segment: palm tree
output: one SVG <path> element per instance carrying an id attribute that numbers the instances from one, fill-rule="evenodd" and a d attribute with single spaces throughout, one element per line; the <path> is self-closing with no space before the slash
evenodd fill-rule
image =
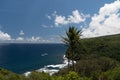
<path id="1" fill-rule="evenodd" d="M 66 56 L 68 59 L 68 70 L 69 68 L 69 61 L 72 60 L 72 64 L 73 70 L 74 72 L 74 62 L 77 52 L 76 54 L 75 50 L 79 42 L 81 33 L 82 33 L 81 30 L 76 30 L 78 29 L 73 26 L 70 26 L 68 31 L 66 31 L 66 33 L 67 37 L 61 37 L 63 38 L 63 42 L 66 44 L 67 44 L 68 47 L 66 52 Z"/>

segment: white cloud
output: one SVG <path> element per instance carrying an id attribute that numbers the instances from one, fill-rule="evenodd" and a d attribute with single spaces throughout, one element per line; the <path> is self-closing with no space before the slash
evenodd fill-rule
<path id="1" fill-rule="evenodd" d="M 43 38 L 39 37 L 31 36 L 33 37 L 27 38 L 20 37 L 16 38 L 17 43 L 18 42 L 41 42 L 41 39 Z"/>
<path id="2" fill-rule="evenodd" d="M 50 20 L 51 20 L 51 16 L 47 15 L 45 16 Z"/>
<path id="3" fill-rule="evenodd" d="M 48 28 L 49 26 L 42 24 L 44 25 L 40 25 L 44 28 Z"/>
<path id="4" fill-rule="evenodd" d="M 79 12 L 78 10 L 74 10 L 73 12 L 72 10 L 72 15 L 70 15 L 67 17 L 61 15 L 57 15 L 57 11 L 56 13 L 55 11 L 53 16 L 55 16 L 55 18 L 54 22 L 56 26 L 70 24 L 68 23 L 73 23 L 78 24 L 85 21 L 86 19 L 87 18 L 91 16 L 87 15 L 83 15 L 85 14 Z"/>
<path id="5" fill-rule="evenodd" d="M 84 27 L 83 32 L 84 33 L 82 33 L 84 37 L 94 37 L 108 35 L 116 34 L 120 33 L 120 1 L 119 0 L 115 1 L 113 3 L 107 4 L 106 4 L 102 7 L 100 9 L 98 14 L 94 14 L 94 16 L 90 19 L 92 19 L 90 23 L 88 28 L 86 30 Z"/>
<path id="6" fill-rule="evenodd" d="M 44 27 L 42 28 L 53 28 L 54 26 L 53 25 L 49 25 L 49 26 L 44 24 L 40 26 Z"/>
<path id="7" fill-rule="evenodd" d="M 38 36 L 38 37 L 33 36 L 30 38 L 26 38 L 25 42 L 26 40 L 26 42 L 35 43 L 33 42 L 38 43 L 59 43 L 58 38 L 56 41 L 56 39 L 51 37 L 47 39 L 43 38 Z"/>
<path id="8" fill-rule="evenodd" d="M 52 16 L 56 16 L 57 12 L 58 11 L 54 11 L 54 13 L 52 13 Z"/>
<path id="9" fill-rule="evenodd" d="M 23 41 L 21 42 L 25 41 L 24 37 L 22 36 L 25 34 L 22 29 L 19 33 L 19 37 L 18 37 L 14 40 L 19 41 Z"/>
<path id="10" fill-rule="evenodd" d="M 19 34 L 20 35 L 24 35 L 24 33 L 22 29 Z"/>
<path id="11" fill-rule="evenodd" d="M 35 37 L 36 36 L 28 37 L 30 38 L 20 36 L 16 38 L 12 39 L 10 35 L 7 33 L 3 33 L 5 32 L 0 31 L 0 41 L 4 42 L 3 41 L 9 40 L 9 42 L 14 43 L 59 43 L 60 41 L 58 37 L 52 35 L 47 38 L 43 38 L 39 36 Z"/>
<path id="12" fill-rule="evenodd" d="M 24 41 L 24 38 L 23 37 L 19 37 L 15 40 L 18 41 Z"/>
<path id="13" fill-rule="evenodd" d="M 61 24 L 64 25 L 68 24 L 68 22 L 65 17 L 65 16 L 58 15 L 60 16 L 56 15 L 55 20 L 55 25 L 57 26 Z"/>
<path id="14" fill-rule="evenodd" d="M 71 23 L 77 23 L 84 22 L 86 18 L 86 17 L 83 13 L 79 13 L 79 12 L 80 11 L 76 10 L 71 13 L 73 14 L 68 17 L 68 22 Z"/>
<path id="15" fill-rule="evenodd" d="M 27 41 L 33 42 L 37 42 L 41 40 L 41 37 L 36 37 L 32 36 L 32 37 L 27 39 Z"/>
<path id="16" fill-rule="evenodd" d="M 11 36 L 7 33 L 5 33 L 1 31 L 0 32 L 0 40 L 11 40 Z"/>
<path id="17" fill-rule="evenodd" d="M 54 35 L 47 36 L 49 37 L 44 38 L 40 36 L 34 36 L 28 37 L 24 36 L 23 38 L 24 33 L 23 30 L 21 30 L 18 37 L 16 38 L 11 38 L 11 36 L 7 33 L 4 32 L 0 30 L 0 44 L 1 42 L 14 43 L 59 43 L 59 40 L 57 36 L 56 38 L 56 35 L 52 36 Z M 51 27 L 53 27 L 52 24 Z"/>

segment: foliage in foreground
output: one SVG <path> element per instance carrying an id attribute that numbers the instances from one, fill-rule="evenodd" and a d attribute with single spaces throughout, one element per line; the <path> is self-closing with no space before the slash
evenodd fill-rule
<path id="1" fill-rule="evenodd" d="M 40 72 L 42 73 L 34 71 L 27 77 L 23 76 L 24 75 L 19 75 L 11 72 L 4 69 L 0 69 L 0 80 L 89 80 L 89 79 L 85 77 L 81 78 L 83 77 L 80 78 L 76 72 L 68 72 L 70 73 L 64 76 L 51 76 L 47 73 Z"/>
<path id="2" fill-rule="evenodd" d="M 120 80 L 120 67 L 117 67 L 111 70 L 108 70 L 108 71 L 101 74 L 100 76 L 100 80 Z"/>
<path id="3" fill-rule="evenodd" d="M 28 79 L 24 77 L 24 76 L 16 74 L 7 70 L 0 68 L 0 80 L 26 80 Z"/>
<path id="4" fill-rule="evenodd" d="M 67 74 L 63 76 L 54 76 L 56 75 L 52 76 L 51 76 L 47 73 L 40 72 L 42 73 L 34 71 L 27 77 L 23 76 L 24 75 L 19 75 L 11 72 L 4 69 L 0 69 L 0 80 L 120 80 L 120 75 L 119 77 L 120 73 L 120 66 L 119 66 L 115 68 L 107 71 L 101 74 L 95 79 L 91 77 L 84 77 L 86 76 L 80 77 L 78 74 L 78 73 L 71 71 Z"/>
<path id="5" fill-rule="evenodd" d="M 90 56 L 87 55 L 86 57 L 82 57 L 84 58 L 78 61 L 77 62 L 75 66 L 75 70 L 78 74 L 80 77 L 84 77 L 91 78 L 93 80 L 98 80 L 100 75 L 105 72 L 109 70 L 113 69 L 119 66 L 119 62 L 117 62 L 117 61 L 107 57 L 102 57 L 95 55 L 88 55 Z M 54 75 L 60 75 L 58 76 L 63 75 L 67 75 L 68 70 L 69 69 L 65 68 L 61 70 L 57 73 Z"/>

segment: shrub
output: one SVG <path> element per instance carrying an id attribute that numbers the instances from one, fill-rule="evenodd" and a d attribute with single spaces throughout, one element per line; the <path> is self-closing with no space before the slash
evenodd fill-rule
<path id="1" fill-rule="evenodd" d="M 68 75 L 66 75 L 65 79 L 68 80 L 80 80 L 80 78 L 76 72 L 71 71 L 71 73 L 70 71 Z"/>
<path id="2" fill-rule="evenodd" d="M 29 75 L 29 79 L 32 80 L 51 80 L 51 78 L 49 74 L 47 73 L 34 71 Z"/>
<path id="3" fill-rule="evenodd" d="M 103 73 L 102 75 L 101 73 L 99 80 L 120 80 L 120 66 L 116 68 Z"/>

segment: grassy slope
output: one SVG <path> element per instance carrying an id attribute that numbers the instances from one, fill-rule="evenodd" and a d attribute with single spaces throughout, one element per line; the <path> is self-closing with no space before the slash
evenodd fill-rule
<path id="1" fill-rule="evenodd" d="M 106 36 L 101 37 L 84 39 L 81 40 L 82 44 L 86 50 L 88 54 L 96 54 L 104 56 L 113 58 L 120 61 L 120 34 L 116 35 Z"/>

